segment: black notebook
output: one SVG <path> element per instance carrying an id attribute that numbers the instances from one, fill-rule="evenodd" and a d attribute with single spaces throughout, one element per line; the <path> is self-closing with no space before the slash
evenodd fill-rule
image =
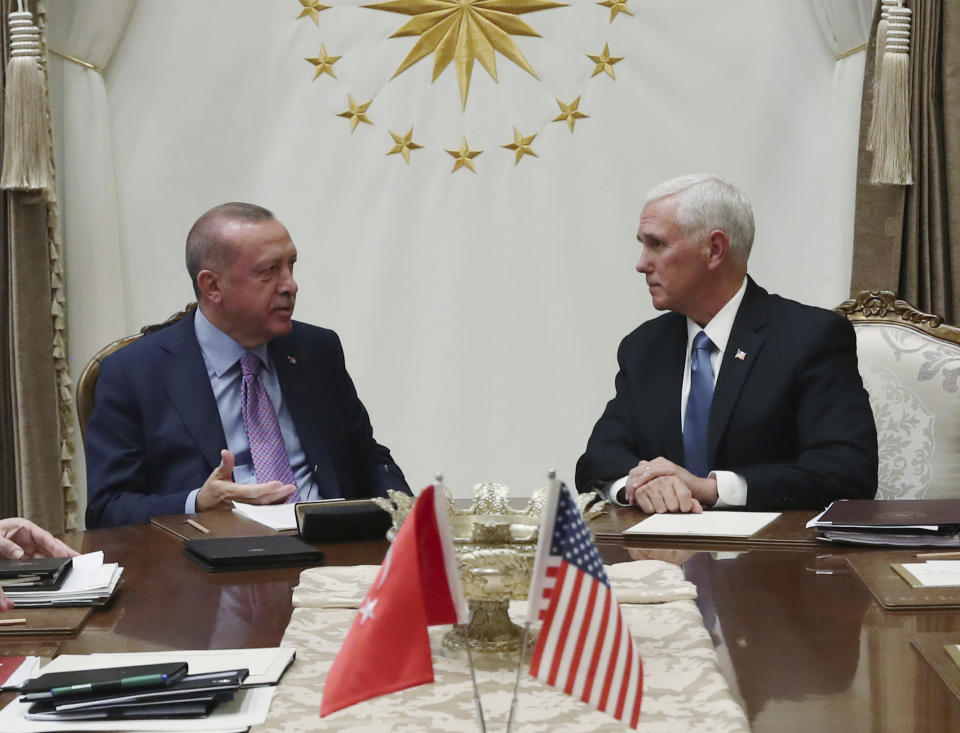
<path id="1" fill-rule="evenodd" d="M 0 585 L 4 590 L 27 591 L 38 591 L 55 590 L 59 588 L 68 574 L 72 565 L 72 558 L 33 558 L 29 559 L 0 559 Z"/>
<path id="2" fill-rule="evenodd" d="M 322 564 L 324 557 L 322 552 L 295 537 L 287 535 L 269 535 L 265 536 L 198 539 L 186 541 L 183 554 L 200 567 L 209 572 L 217 572 L 256 569 L 318 565 Z"/>

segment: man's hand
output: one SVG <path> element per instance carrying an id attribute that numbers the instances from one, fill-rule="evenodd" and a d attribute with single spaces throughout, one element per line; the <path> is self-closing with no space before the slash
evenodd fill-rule
<path id="1" fill-rule="evenodd" d="M 662 457 L 658 457 L 651 461 L 642 461 L 629 472 L 624 490 L 627 502 L 635 505 L 646 513 L 684 512 L 701 513 L 704 506 L 712 506 L 718 499 L 716 479 L 711 477 L 702 478 L 694 475 L 685 469 Z"/>
<path id="2" fill-rule="evenodd" d="M 285 499 L 296 491 L 297 487 L 291 484 L 285 485 L 278 481 L 261 484 L 237 484 L 231 480 L 236 459 L 229 450 L 221 450 L 221 462 L 204 483 L 196 497 L 196 508 L 198 512 L 217 509 L 231 509 L 233 501 L 252 504 L 273 504 Z"/>
<path id="3" fill-rule="evenodd" d="M 0 519 L 0 556 L 15 559 L 41 557 L 72 557 L 80 554 L 61 541 L 55 538 L 51 533 L 26 519 L 20 518 Z"/>

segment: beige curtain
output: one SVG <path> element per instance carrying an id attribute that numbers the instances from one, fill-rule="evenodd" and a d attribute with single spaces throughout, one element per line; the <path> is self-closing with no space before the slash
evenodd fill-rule
<path id="1" fill-rule="evenodd" d="M 870 185 L 869 180 L 872 156 L 864 147 L 872 109 L 874 62 L 872 51 L 868 56 L 862 107 L 853 267 L 851 292 L 876 288 L 892 290 L 921 309 L 941 315 L 950 323 L 960 323 L 960 287 L 960 194 L 960 123 L 960 16 L 960 4 L 954 0 L 909 0 L 908 5 L 913 11 L 913 33 L 911 55 L 911 141 L 915 182 L 912 186 Z M 875 44 L 876 17 L 870 44 Z"/>
<path id="2" fill-rule="evenodd" d="M 76 527 L 76 498 L 72 488 L 72 388 L 66 362 L 63 272 L 55 194 L 44 197 L 38 192 L 3 191 L 4 224 L 2 228 L 6 291 L 3 314 L 4 346 L 2 371 L 4 397 L 0 402 L 4 424 L 12 425 L 12 435 L 2 434 L 4 457 L 3 514 L 21 514 L 57 532 Z M 42 31 L 45 23 L 42 4 L 28 3 Z M 9 11 L 16 9 L 16 0 L 0 0 L 4 22 Z M 5 68 L 9 56 L 5 38 L 3 62 Z"/>

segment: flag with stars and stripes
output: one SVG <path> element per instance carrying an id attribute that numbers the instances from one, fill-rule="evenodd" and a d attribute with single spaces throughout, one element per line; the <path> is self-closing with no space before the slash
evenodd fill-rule
<path id="1" fill-rule="evenodd" d="M 561 486 L 550 489 L 545 507 L 533 576 L 530 587 L 528 620 L 531 624 L 539 621 L 543 623 L 533 655 L 530 670 L 531 675 L 609 714 L 633 728 L 638 724 L 642 694 L 642 664 L 639 653 L 614 597 L 598 551 L 568 488 Z"/>

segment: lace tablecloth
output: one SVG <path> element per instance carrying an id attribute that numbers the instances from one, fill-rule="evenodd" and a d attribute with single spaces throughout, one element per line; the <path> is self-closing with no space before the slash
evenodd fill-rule
<path id="1" fill-rule="evenodd" d="M 296 660 L 284 676 L 273 701 L 267 723 L 256 728 L 257 733 L 325 730 L 348 731 L 448 731 L 476 729 L 474 700 L 465 652 L 449 651 L 441 642 L 449 627 L 431 628 L 430 633 L 436 683 L 419 686 L 363 702 L 321 719 L 318 714 L 326 673 L 379 566 L 313 568 L 304 572 L 293 595 L 294 612 L 281 643 L 297 648 Z M 607 570 L 623 612 L 637 642 L 644 666 L 643 698 L 639 730 L 651 733 L 749 731 L 747 720 L 719 670 L 714 649 L 695 602 L 696 588 L 684 579 L 680 567 L 651 559 L 607 566 Z M 624 725 L 531 677 L 525 668 L 521 676 L 519 713 L 513 730 L 524 733 L 568 733 L 624 731 Z M 516 656 L 473 655 L 488 730 L 504 730 L 512 694 Z M 512 618 L 522 624 L 527 603 L 515 602 L 509 606 Z"/>

